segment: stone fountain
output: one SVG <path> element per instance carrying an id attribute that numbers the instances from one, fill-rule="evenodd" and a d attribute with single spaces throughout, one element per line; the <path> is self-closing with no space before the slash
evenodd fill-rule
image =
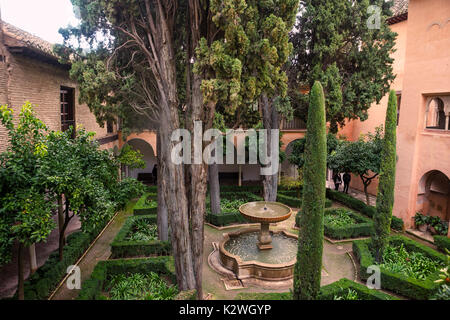
<path id="1" fill-rule="evenodd" d="M 287 206 L 283 204 L 276 202 L 272 202 L 258 201 L 256 202 L 252 202 L 241 205 L 239 209 L 240 213 L 248 220 L 252 222 L 256 222 L 261 224 L 260 232 L 258 238 L 259 241 L 258 246 L 260 250 L 265 250 L 273 248 L 272 243 L 272 237 L 269 229 L 270 223 L 275 223 L 283 221 L 288 219 L 292 215 L 292 210 Z"/>
<path id="2" fill-rule="evenodd" d="M 220 244 L 218 249 L 220 264 L 227 269 L 232 271 L 239 280 L 251 278 L 270 281 L 282 281 L 292 279 L 296 260 L 297 246 L 297 236 L 281 230 L 272 232 L 269 229 L 270 224 L 280 222 L 286 220 L 292 215 L 292 209 L 282 203 L 272 202 L 257 201 L 244 204 L 239 209 L 240 212 L 248 221 L 260 223 L 260 228 L 243 228 L 235 232 L 225 233 L 223 241 Z"/>

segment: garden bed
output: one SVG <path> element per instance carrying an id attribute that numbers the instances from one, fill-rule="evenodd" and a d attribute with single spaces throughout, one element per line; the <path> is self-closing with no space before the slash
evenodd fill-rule
<path id="1" fill-rule="evenodd" d="M 148 215 L 157 214 L 157 206 L 158 208 L 157 199 L 157 195 L 153 193 L 145 193 L 137 202 L 133 208 L 133 214 L 136 215 Z"/>
<path id="2" fill-rule="evenodd" d="M 355 198 L 345 193 L 330 189 L 326 189 L 326 195 L 328 199 L 339 202 L 344 205 L 354 210 L 359 212 L 368 217 L 373 218 L 376 213 L 376 208 L 372 206 L 368 205 L 362 201 Z M 398 231 L 404 231 L 404 224 L 403 220 L 397 217 L 393 216 L 392 215 L 391 226 L 392 229 Z"/>
<path id="3" fill-rule="evenodd" d="M 325 235 L 333 239 L 339 239 L 337 240 L 355 238 L 365 236 L 370 236 L 374 229 L 374 224 L 372 220 L 345 208 L 332 208 L 324 211 L 324 231 Z"/>
<path id="4" fill-rule="evenodd" d="M 157 217 L 154 215 L 141 216 L 132 216 L 127 219 L 111 244 L 111 258 L 119 258 L 143 256 L 156 255 L 165 255 L 170 254 L 171 250 L 170 242 L 157 240 L 157 227 L 156 229 Z"/>
<path id="5" fill-rule="evenodd" d="M 387 289 L 407 297 L 414 299 L 426 300 L 431 297 L 439 285 L 433 282 L 439 278 L 439 269 L 446 265 L 446 257 L 442 254 L 428 247 L 403 236 L 391 236 L 389 239 L 389 245 L 384 254 L 384 263 L 380 265 L 381 279 L 381 285 L 383 289 Z M 370 275 L 367 271 L 369 266 L 376 265 L 375 260 L 370 249 L 371 239 L 367 240 L 353 241 L 353 251 L 360 265 L 360 276 L 363 281 L 367 280 Z"/>
<path id="6" fill-rule="evenodd" d="M 173 258 L 169 256 L 138 259 L 129 259 L 100 261 L 94 269 L 89 279 L 83 282 L 81 290 L 77 299 L 80 300 L 103 300 L 107 299 L 122 300 L 135 300 L 176 299 L 179 293 L 175 286 L 176 280 Z M 195 296 L 195 292 L 187 296 L 182 292 L 184 299 L 193 299 Z"/>

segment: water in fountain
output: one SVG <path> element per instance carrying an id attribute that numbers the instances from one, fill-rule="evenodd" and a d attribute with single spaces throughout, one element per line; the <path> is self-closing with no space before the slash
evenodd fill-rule
<path id="1" fill-rule="evenodd" d="M 225 243 L 224 248 L 233 255 L 239 256 L 242 261 L 250 261 L 255 260 L 259 262 L 270 264 L 277 264 L 289 262 L 295 259 L 297 252 L 297 240 L 286 236 L 283 234 L 276 233 L 272 235 L 272 244 L 273 248 L 269 250 L 260 250 L 257 245 L 259 232 L 252 232 L 246 233 L 233 237 Z"/>

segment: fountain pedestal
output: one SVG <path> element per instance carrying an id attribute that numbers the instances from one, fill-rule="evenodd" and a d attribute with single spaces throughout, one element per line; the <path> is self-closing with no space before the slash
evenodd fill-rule
<path id="1" fill-rule="evenodd" d="M 271 223 L 263 222 L 261 225 L 260 234 L 259 232 L 258 241 L 259 239 L 258 248 L 261 250 L 265 250 L 272 249 L 273 247 L 271 243 L 272 243 L 272 239 L 269 228 L 270 224 Z"/>

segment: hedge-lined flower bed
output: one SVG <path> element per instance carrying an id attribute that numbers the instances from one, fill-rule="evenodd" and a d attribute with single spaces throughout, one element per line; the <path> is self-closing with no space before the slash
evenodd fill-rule
<path id="1" fill-rule="evenodd" d="M 83 282 L 82 287 L 77 299 L 80 300 L 103 300 L 109 298 L 104 294 L 114 288 L 114 279 L 120 280 L 124 278 L 119 276 L 137 277 L 134 275 L 139 274 L 141 278 L 155 279 L 155 274 L 168 280 L 172 283 L 176 283 L 176 278 L 173 257 L 167 256 L 157 257 L 139 259 L 127 259 L 100 261 L 94 269 L 89 279 Z M 126 296 L 118 293 L 116 287 L 115 297 L 122 297 Z M 152 294 L 147 292 L 144 296 L 150 298 Z M 193 297 L 189 295 L 188 299 Z M 172 298 L 177 300 L 177 297 Z"/>
<path id="2" fill-rule="evenodd" d="M 111 244 L 111 258 L 119 258 L 143 256 L 147 256 L 155 254 L 160 255 L 165 255 L 170 254 L 171 250 L 170 242 L 158 240 L 156 227 L 157 219 L 156 215 L 149 215 L 145 216 L 132 216 L 127 219 Z M 147 224 L 147 230 L 145 227 Z"/>
<path id="3" fill-rule="evenodd" d="M 342 204 L 371 218 L 373 218 L 376 213 L 376 208 L 368 205 L 362 201 L 355 198 L 345 193 L 330 189 L 326 189 L 326 194 L 327 198 L 341 203 Z M 404 227 L 404 223 L 402 219 L 398 218 L 399 217 L 392 216 L 391 224 L 391 228 L 398 231 L 403 231 Z"/>
<path id="4" fill-rule="evenodd" d="M 389 245 L 391 249 L 398 250 L 399 252 L 390 254 L 387 257 L 387 261 L 380 265 L 381 277 L 381 284 L 382 288 L 387 289 L 407 297 L 414 299 L 426 300 L 432 296 L 438 287 L 434 281 L 439 278 L 439 270 L 421 275 L 413 270 L 409 273 L 404 271 L 408 268 L 409 260 L 413 259 L 417 260 L 416 263 L 420 263 L 419 268 L 426 268 L 430 270 L 435 270 L 428 266 L 430 261 L 439 265 L 445 265 L 446 261 L 446 257 L 442 254 L 428 247 L 403 236 L 391 236 L 389 239 Z M 376 264 L 370 248 L 371 239 L 366 240 L 353 241 L 353 251 L 360 264 L 360 275 L 362 280 L 367 280 L 370 275 L 366 272 L 368 267 Z M 402 247 L 408 254 L 400 252 Z M 405 261 L 400 261 L 398 256 L 403 257 Z M 421 256 L 417 257 L 418 253 Z"/>
<path id="5" fill-rule="evenodd" d="M 363 236 L 369 236 L 373 231 L 374 225 L 372 220 L 345 208 L 332 208 L 324 211 L 324 233 L 329 237 L 335 239 L 344 239 L 355 238 Z"/>
<path id="6" fill-rule="evenodd" d="M 143 195 L 137 202 L 133 208 L 133 214 L 136 215 L 148 215 L 157 214 L 157 206 L 158 208 L 157 199 L 157 195 L 153 193 L 148 192 Z"/>
<path id="7" fill-rule="evenodd" d="M 243 204 L 254 201 L 262 201 L 262 198 L 252 193 L 248 192 L 222 192 L 221 195 L 221 209 L 222 209 L 220 214 L 215 214 L 211 213 L 210 208 L 210 197 L 207 198 L 207 208 L 206 221 L 214 225 L 219 226 L 224 226 L 229 225 L 235 223 L 244 223 L 249 222 L 239 213 L 239 207 Z"/>

